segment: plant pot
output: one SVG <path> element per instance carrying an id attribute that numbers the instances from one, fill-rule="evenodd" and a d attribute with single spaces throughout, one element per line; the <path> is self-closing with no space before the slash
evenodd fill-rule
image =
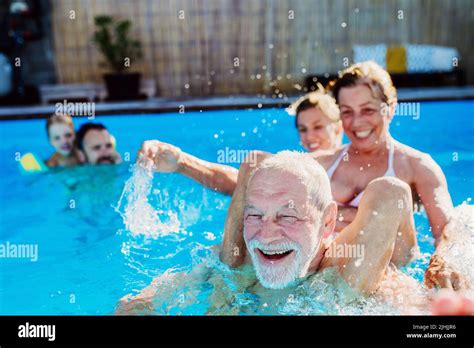
<path id="1" fill-rule="evenodd" d="M 122 73 L 120 74 L 104 74 L 105 85 L 106 85 L 108 96 L 107 100 L 131 100 L 140 98 L 140 85 L 141 73 Z"/>

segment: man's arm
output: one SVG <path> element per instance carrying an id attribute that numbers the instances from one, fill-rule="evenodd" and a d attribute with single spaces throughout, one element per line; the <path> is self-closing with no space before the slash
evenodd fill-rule
<path id="1" fill-rule="evenodd" d="M 203 264 L 199 264 L 189 272 L 180 272 L 176 269 L 169 269 L 161 275 L 155 277 L 150 284 L 136 295 L 128 294 L 121 298 L 117 305 L 115 314 L 123 315 L 140 314 L 156 314 L 155 305 L 160 299 L 165 300 L 170 299 L 175 295 L 176 291 L 185 287 L 203 283 L 209 276 L 209 269 Z M 183 302 L 187 299 L 183 297 Z"/>
<path id="2" fill-rule="evenodd" d="M 159 172 L 176 172 L 184 175 L 194 180 L 207 187 L 225 194 L 231 195 L 235 188 L 237 181 L 238 170 L 230 166 L 213 163 L 202 160 L 195 157 L 182 151 L 176 146 L 155 140 L 152 140 L 144 142 L 138 154 L 141 162 Z"/>
<path id="3" fill-rule="evenodd" d="M 128 294 L 122 297 L 119 301 L 117 305 L 115 314 L 121 315 L 140 314 L 144 312 L 149 313 L 153 313 L 154 311 L 153 299 L 160 288 L 160 285 L 175 281 L 175 279 L 180 278 L 181 273 L 172 273 L 172 270 L 167 270 L 165 273 L 154 278 L 150 284 L 136 295 Z"/>

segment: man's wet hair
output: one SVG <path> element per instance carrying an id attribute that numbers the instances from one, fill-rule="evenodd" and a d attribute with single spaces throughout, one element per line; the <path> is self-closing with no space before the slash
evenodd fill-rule
<path id="1" fill-rule="evenodd" d="M 78 149 L 83 150 L 83 142 L 86 135 L 89 131 L 94 130 L 102 131 L 103 130 L 107 130 L 105 126 L 103 124 L 97 123 L 90 123 L 90 122 L 82 125 L 79 129 L 76 134 L 76 144 L 78 148 Z"/>
<path id="2" fill-rule="evenodd" d="M 325 170 L 310 154 L 293 151 L 285 150 L 265 159 L 252 171 L 248 180 L 248 187 L 250 187 L 250 183 L 258 172 L 269 169 L 273 170 L 277 170 L 291 174 L 296 177 L 305 185 L 312 203 L 316 206 L 319 211 L 324 211 L 332 201 L 332 196 L 329 178 Z"/>

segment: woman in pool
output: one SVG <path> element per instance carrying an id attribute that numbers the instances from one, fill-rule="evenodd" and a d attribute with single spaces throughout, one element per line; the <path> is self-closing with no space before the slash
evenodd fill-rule
<path id="1" fill-rule="evenodd" d="M 431 286 L 448 287 L 458 289 L 466 286 L 462 275 L 445 262 L 441 246 L 452 241 L 444 235 L 443 230 L 452 216 L 453 208 L 452 200 L 448 191 L 446 179 L 441 169 L 430 156 L 397 141 L 392 138 L 389 131 L 389 125 L 394 115 L 397 101 L 396 91 L 388 72 L 375 63 L 370 61 L 354 65 L 343 72 L 341 76 L 332 86 L 331 90 L 339 106 L 344 131 L 351 143 L 330 153 L 317 153 L 314 157 L 327 171 L 330 180 L 333 197 L 338 205 L 338 218 L 336 231 L 340 231 L 354 220 L 358 212 L 358 205 L 366 187 L 374 179 L 385 176 L 393 176 L 407 183 L 412 188 L 412 196 L 423 204 L 438 248 L 426 273 L 426 283 Z M 226 221 L 223 248 L 221 256 L 223 261 L 233 266 L 241 265 L 246 255 L 236 253 L 235 250 L 245 250 L 242 232 L 245 195 L 249 171 L 245 166 L 239 173 L 238 183 L 233 196 Z M 416 240 L 404 240 L 404 242 L 416 248 Z"/>
<path id="2" fill-rule="evenodd" d="M 72 118 L 71 116 L 63 114 L 56 114 L 49 117 L 46 124 L 46 129 L 49 141 L 56 151 L 46 162 L 48 167 L 53 167 L 72 166 L 80 164 L 81 162 L 79 153 L 75 145 L 75 133 Z"/>
<path id="3" fill-rule="evenodd" d="M 143 143 L 139 156 L 145 164 L 160 172 L 179 172 L 212 189 L 222 193 L 232 195 L 237 184 L 238 170 L 230 166 L 208 162 L 197 158 L 180 150 L 178 147 L 155 140 L 150 140 Z M 296 115 L 295 123 L 302 146 L 308 151 L 315 153 L 323 151 L 335 150 L 341 145 L 343 133 L 339 115 L 339 109 L 332 97 L 322 92 L 312 92 L 303 96 L 288 108 L 289 113 Z M 252 169 L 260 159 L 272 154 L 257 151 L 252 151 L 244 162 L 246 168 Z"/>

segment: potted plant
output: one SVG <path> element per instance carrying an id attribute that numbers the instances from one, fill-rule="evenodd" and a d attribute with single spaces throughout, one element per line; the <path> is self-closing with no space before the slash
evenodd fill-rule
<path id="1" fill-rule="evenodd" d="M 117 20 L 110 16 L 102 15 L 95 17 L 96 30 L 93 37 L 93 41 L 98 47 L 106 61 L 100 64 L 107 67 L 113 72 L 104 74 L 104 78 L 108 94 L 108 100 L 118 100 L 135 99 L 139 98 L 139 93 L 141 74 L 136 72 L 128 72 L 127 70 L 135 60 L 142 57 L 141 44 L 139 40 L 132 39 L 130 36 L 131 22 L 128 20 Z"/>

